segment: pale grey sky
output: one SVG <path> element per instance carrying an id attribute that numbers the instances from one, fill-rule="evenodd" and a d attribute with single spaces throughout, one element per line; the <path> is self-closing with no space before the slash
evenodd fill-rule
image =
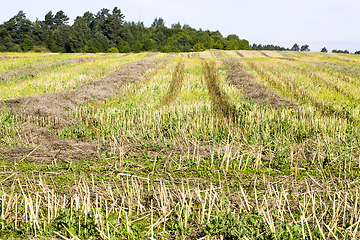
<path id="1" fill-rule="evenodd" d="M 192 28 L 215 31 L 219 30 L 225 37 L 230 34 L 236 34 L 241 38 L 245 38 L 251 43 L 272 44 L 290 48 L 296 41 L 299 45 L 309 44 L 312 51 L 320 51 L 324 46 L 330 51 L 334 49 L 348 50 L 352 52 L 360 50 L 360 0 L 304 0 L 300 1 L 278 0 L 236 0 L 201 1 L 191 0 L 153 0 L 149 1 L 141 0 L 90 0 L 84 1 L 64 0 L 58 1 L 30 0 L 20 0 L 14 1 L 0 0 L 0 22 L 2 23 L 17 14 L 19 10 L 23 10 L 29 19 L 33 21 L 37 18 L 43 20 L 46 13 L 51 10 L 55 13 L 62 9 L 72 20 L 77 16 L 89 11 L 96 13 L 102 8 L 107 8 L 111 10 L 116 6 L 121 9 L 126 21 L 143 21 L 146 26 L 150 26 L 156 17 L 164 19 L 168 28 L 174 23 L 189 24 Z"/>

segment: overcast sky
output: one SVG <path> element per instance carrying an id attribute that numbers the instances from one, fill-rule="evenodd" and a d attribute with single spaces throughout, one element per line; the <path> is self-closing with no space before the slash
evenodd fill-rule
<path id="1" fill-rule="evenodd" d="M 111 10 L 117 5 L 125 16 L 125 21 L 143 21 L 146 26 L 150 26 L 155 18 L 160 17 L 165 20 L 165 24 L 169 27 L 174 23 L 189 24 L 192 28 L 215 31 L 219 30 L 225 37 L 230 34 L 237 34 L 240 38 L 249 40 L 250 43 L 273 44 L 291 48 L 295 42 L 301 45 L 306 44 L 310 46 L 311 51 L 320 51 L 323 46 L 330 51 L 334 49 L 348 50 L 352 52 L 360 50 L 360 0 L 304 0 L 300 1 L 278 0 L 254 0 L 250 1 L 240 0 L 202 0 L 198 1 L 194 0 L 153 0 L 149 1 L 141 0 L 89 0 L 85 1 L 65 0 L 58 1 L 40 0 L 18 0 L 14 1 L 0 0 L 0 22 L 2 23 L 17 14 L 19 10 L 23 10 L 31 21 L 44 19 L 45 14 L 51 10 L 55 13 L 62 9 L 72 20 L 87 11 L 95 13 L 102 8 L 107 8 Z"/>

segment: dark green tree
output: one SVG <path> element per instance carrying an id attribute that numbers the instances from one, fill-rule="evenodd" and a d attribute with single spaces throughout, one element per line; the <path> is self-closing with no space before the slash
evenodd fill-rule
<path id="1" fill-rule="evenodd" d="M 52 36 L 54 40 L 58 47 L 58 51 L 61 52 L 71 52 L 70 41 L 71 27 L 68 25 L 61 25 L 54 30 Z"/>
<path id="2" fill-rule="evenodd" d="M 157 19 L 159 18 L 155 18 L 151 26 L 151 28 L 152 28 L 156 29 L 165 27 L 165 24 L 164 19 L 161 18 Z"/>
<path id="3" fill-rule="evenodd" d="M 116 7 L 115 7 L 111 14 L 109 9 L 104 8 L 102 9 L 96 14 L 95 19 L 96 31 L 98 32 L 99 31 L 110 40 L 111 44 L 111 45 L 115 45 L 121 41 L 121 35 L 123 27 L 123 22 L 124 16 L 121 12 L 121 10 Z"/>
<path id="4" fill-rule="evenodd" d="M 73 25 L 68 25 L 69 19 L 62 10 L 58 11 L 55 15 L 50 10 L 45 16 L 44 21 L 37 20 L 33 23 L 26 18 L 25 14 L 22 10 L 15 16 L 8 21 L 0 25 L 0 51 L 26 51 L 31 48 L 31 44 L 36 45 L 45 44 L 52 52 L 107 52 L 108 49 L 116 47 L 120 52 L 133 52 L 158 50 L 164 52 L 193 51 L 201 51 L 212 48 L 221 49 L 250 49 L 248 41 L 240 38 L 234 34 L 224 38 L 219 31 L 213 32 L 208 30 L 204 31 L 201 29 L 197 30 L 185 23 L 182 27 L 179 22 L 171 25 L 171 28 L 166 27 L 164 19 L 160 18 L 156 18 L 150 27 L 146 28 L 143 22 L 124 22 L 124 16 L 119 8 L 115 7 L 112 11 L 105 8 L 101 9 L 96 15 L 88 11 L 84 13 L 82 17 L 77 17 Z M 276 49 L 273 45 L 268 45 L 271 50 Z"/>
<path id="5" fill-rule="evenodd" d="M 347 50 L 337 50 L 335 49 L 331 52 L 336 53 L 349 53 L 349 51 Z"/>
<path id="6" fill-rule="evenodd" d="M 48 27 L 43 21 L 36 20 L 33 24 L 32 30 L 33 38 L 37 44 L 41 44 L 45 42 L 49 37 L 51 33 L 50 29 Z"/>
<path id="7" fill-rule="evenodd" d="M 47 26 L 51 29 L 55 28 L 54 27 L 54 16 L 52 12 L 53 11 L 49 11 L 45 16 L 44 22 L 46 26 Z"/>
<path id="8" fill-rule="evenodd" d="M 8 30 L 12 30 L 10 34 L 12 38 L 16 44 L 21 44 L 24 40 L 28 38 L 28 39 L 32 40 L 32 32 L 31 34 L 32 28 L 32 23 L 28 18 L 27 20 L 26 15 L 23 11 L 19 11 L 18 14 L 9 20 Z"/>
<path id="9" fill-rule="evenodd" d="M 31 50 L 33 48 L 34 44 L 32 40 L 30 39 L 25 39 L 21 45 L 22 50 L 27 51 Z"/>
<path id="10" fill-rule="evenodd" d="M 248 41 L 244 39 L 242 40 L 240 40 L 238 36 L 234 34 L 230 34 L 226 39 L 226 49 L 229 50 L 251 50 L 250 46 Z"/>
<path id="11" fill-rule="evenodd" d="M 308 44 L 304 44 L 303 46 L 302 44 L 300 51 L 310 51 L 309 46 Z"/>
<path id="12" fill-rule="evenodd" d="M 292 46 L 291 51 L 299 51 L 300 49 L 299 45 L 296 43 Z"/>
<path id="13" fill-rule="evenodd" d="M 143 47 L 145 51 L 150 51 L 155 49 L 156 48 L 156 44 L 154 40 L 150 38 L 147 38 L 144 43 L 143 46 Z"/>
<path id="14" fill-rule="evenodd" d="M 87 26 L 92 30 L 94 30 L 95 26 L 95 18 L 94 14 L 88 11 L 84 13 L 82 18 L 85 19 Z"/>
<path id="15" fill-rule="evenodd" d="M 71 28 L 70 35 L 70 47 L 72 52 L 81 52 L 83 48 L 86 44 L 86 42 L 89 38 L 90 34 L 90 29 L 87 25 L 85 19 L 78 17 Z"/>
<path id="16" fill-rule="evenodd" d="M 118 42 L 117 47 L 120 53 L 127 53 L 131 52 L 131 48 L 128 42 L 124 41 L 123 41 L 119 43 Z"/>
<path id="17" fill-rule="evenodd" d="M 165 45 L 167 38 L 165 34 L 161 31 L 159 31 L 156 33 L 155 40 L 156 42 L 159 47 L 161 47 Z"/>
<path id="18" fill-rule="evenodd" d="M 323 47 L 321 50 L 321 52 L 326 53 L 329 51 L 325 48 L 327 47 Z"/>
<path id="19" fill-rule="evenodd" d="M 60 27 L 59 26 L 67 24 L 70 18 L 66 15 L 65 14 L 62 10 L 61 10 L 57 12 L 54 17 L 54 21 L 53 21 L 56 26 L 56 27 Z"/>
<path id="20" fill-rule="evenodd" d="M 94 36 L 95 39 L 99 44 L 100 42 L 101 48 L 98 49 L 102 51 L 100 52 L 106 52 L 110 46 L 110 42 L 108 38 L 100 32 L 96 32 Z"/>

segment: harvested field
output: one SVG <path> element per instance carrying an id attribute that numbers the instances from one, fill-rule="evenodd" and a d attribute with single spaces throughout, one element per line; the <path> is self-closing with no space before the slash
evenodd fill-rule
<path id="1" fill-rule="evenodd" d="M 271 56 L 270 56 L 266 53 L 262 51 L 259 52 L 266 57 L 271 58 L 273 57 Z"/>
<path id="2" fill-rule="evenodd" d="M 278 53 L 284 57 L 292 57 L 290 55 L 282 51 L 278 51 Z"/>
<path id="3" fill-rule="evenodd" d="M 62 119 L 68 116 L 68 111 L 83 103 L 94 101 L 103 101 L 111 97 L 119 92 L 121 86 L 133 83 L 136 83 L 145 72 L 147 70 L 151 68 L 158 60 L 148 59 L 146 60 L 140 60 L 118 70 L 112 74 L 105 77 L 100 80 L 92 81 L 82 86 L 81 89 L 65 92 L 48 94 L 33 98 L 24 98 L 4 101 L 0 103 L 0 111 L 8 110 L 17 115 L 50 116 L 56 116 Z"/>
<path id="4" fill-rule="evenodd" d="M 289 239 L 356 239 L 360 237 L 356 216 L 360 215 L 359 187 L 360 117 L 359 80 L 360 66 L 356 57 L 309 53 L 305 56 L 297 52 L 245 51 L 214 51 L 196 53 L 85 54 L 43 55 L 23 54 L 16 58 L 3 54 L 5 64 L 0 66 L 1 72 L 33 71 L 34 77 L 22 78 L 20 72 L 6 84 L 0 85 L 0 142 L 0 194 L 2 223 L 0 233 L 4 238 L 121 239 Z M 65 86 L 57 88 L 40 88 L 54 82 Z"/>
<path id="5" fill-rule="evenodd" d="M 225 62 L 227 66 L 229 71 L 227 81 L 234 86 L 241 90 L 244 95 L 250 100 L 258 104 L 262 104 L 265 102 L 275 109 L 283 107 L 290 108 L 297 108 L 300 106 L 292 100 L 286 99 L 263 85 L 254 81 L 251 76 L 242 66 L 240 62 L 235 59 L 226 59 Z"/>
<path id="6" fill-rule="evenodd" d="M 14 77 L 21 75 L 25 73 L 27 73 L 31 74 L 35 69 L 48 67 L 51 64 L 47 63 L 44 63 L 44 64 L 33 66 L 35 67 L 27 67 L 19 70 L 15 70 L 6 72 L 0 73 L 0 80 L 5 81 L 7 81 Z"/>
<path id="7" fill-rule="evenodd" d="M 219 51 L 212 51 L 212 52 L 216 58 L 222 58 L 222 56 Z"/>
<path id="8" fill-rule="evenodd" d="M 29 67 L 26 67 L 18 70 L 14 70 L 6 72 L 0 73 L 0 80 L 6 81 L 10 80 L 10 79 L 26 73 L 32 75 L 32 74 L 35 70 L 40 69 L 46 68 L 53 64 L 60 64 L 58 63 L 51 63 L 47 62 L 49 63 L 45 63 Z M 82 58 L 72 58 L 72 59 L 61 62 L 61 64 L 65 64 L 82 63 L 90 61 L 93 61 L 97 58 L 93 57 L 84 57 Z"/>
<path id="9" fill-rule="evenodd" d="M 265 58 L 265 56 L 259 51 L 250 51 L 244 50 L 240 50 L 236 52 L 242 53 L 241 54 L 245 57 L 250 58 Z"/>
<path id="10" fill-rule="evenodd" d="M 240 56 L 241 57 L 245 57 L 241 52 L 237 51 L 236 50 L 236 54 Z"/>

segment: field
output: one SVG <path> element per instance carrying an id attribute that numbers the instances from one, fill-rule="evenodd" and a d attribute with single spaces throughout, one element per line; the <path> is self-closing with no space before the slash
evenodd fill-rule
<path id="1" fill-rule="evenodd" d="M 195 53 L 79 54 L 0 54 L 0 236 L 8 238 L 103 239 L 360 239 L 360 93 L 360 56 L 345 54 L 304 52 L 248 51 L 214 51 Z"/>

